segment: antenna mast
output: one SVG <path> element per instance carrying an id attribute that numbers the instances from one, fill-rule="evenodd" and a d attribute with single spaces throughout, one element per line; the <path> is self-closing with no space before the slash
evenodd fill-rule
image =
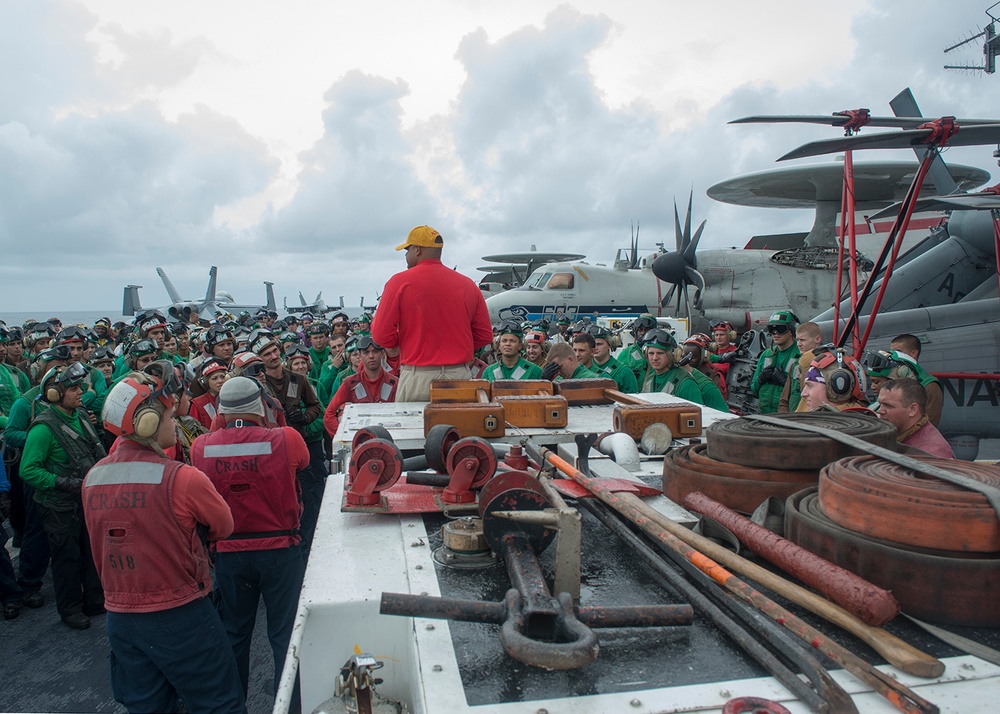
<path id="1" fill-rule="evenodd" d="M 1000 38 L 997 34 L 996 23 L 1000 20 L 991 14 L 990 10 L 1000 4 L 1000 0 L 985 10 L 991 21 L 982 31 L 944 50 L 947 53 L 964 46 L 981 37 L 985 38 L 983 45 L 984 65 L 944 65 L 945 69 L 981 71 L 992 75 L 996 70 L 996 59 L 1000 51 Z"/>

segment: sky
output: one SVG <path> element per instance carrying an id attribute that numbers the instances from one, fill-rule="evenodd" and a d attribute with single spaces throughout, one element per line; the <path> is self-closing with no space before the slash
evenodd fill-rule
<path id="1" fill-rule="evenodd" d="M 322 291 L 325 301 L 372 305 L 388 277 L 406 266 L 394 249 L 415 225 L 430 224 L 445 236 L 444 262 L 478 280 L 482 255 L 529 250 L 583 252 L 591 262 L 610 262 L 638 223 L 640 247 L 674 246 L 673 206 L 693 196 L 693 219 L 707 221 L 702 248 L 743 246 L 753 234 L 809 230 L 810 212 L 729 206 L 706 197 L 708 187 L 729 178 L 774 167 L 777 157 L 807 141 L 837 137 L 840 131 L 822 126 L 726 125 L 749 113 L 822 114 L 859 107 L 889 115 L 888 99 L 909 85 L 926 116 L 998 116 L 999 77 L 978 72 L 949 72 L 941 65 L 981 63 L 980 45 L 945 56 L 941 50 L 983 29 L 986 0 L 954 0 L 946 13 L 928 0 L 866 0 L 834 6 L 790 0 L 700 3 L 588 0 L 425 0 L 421 2 L 294 0 L 280 3 L 239 0 L 0 0 L 0 311 L 116 310 L 125 284 L 141 284 L 143 305 L 164 305 L 168 299 L 154 269 L 161 265 L 185 298 L 203 296 L 210 265 L 219 265 L 219 286 L 241 302 L 263 302 L 265 280 L 274 282 L 278 303 Z M 991 147 L 948 149 L 945 160 L 978 166 L 1000 177 Z M 865 151 L 872 158 L 913 158 Z"/>

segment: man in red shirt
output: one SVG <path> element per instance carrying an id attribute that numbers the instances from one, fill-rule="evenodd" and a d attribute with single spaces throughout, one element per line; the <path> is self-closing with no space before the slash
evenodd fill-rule
<path id="1" fill-rule="evenodd" d="M 396 401 L 429 401 L 430 382 L 436 379 L 469 379 L 475 350 L 492 342 L 492 329 L 484 299 L 477 283 L 442 264 L 441 255 L 444 243 L 442 236 L 430 226 L 418 226 L 410 232 L 406 241 L 395 249 L 406 251 L 407 271 L 395 274 L 386 284 L 372 326 L 372 338 L 387 350 L 390 357 L 399 354 L 401 365 Z"/>
<path id="2" fill-rule="evenodd" d="M 356 347 L 361 356 L 361 369 L 356 373 L 346 377 L 327 407 L 324 416 L 324 427 L 331 437 L 336 433 L 344 406 L 349 403 L 381 403 L 394 401 L 398 379 L 384 369 L 383 362 L 384 350 L 369 336 L 363 336 L 357 340 Z"/>
<path id="3" fill-rule="evenodd" d="M 177 395 L 153 375 L 134 373 L 121 380 L 107 395 L 103 410 L 104 427 L 124 440 L 114 454 L 96 463 L 83 482 L 82 502 L 93 555 L 104 589 L 113 697 L 130 711 L 176 711 L 178 695 L 192 712 L 204 711 L 237 713 L 246 711 L 235 658 L 219 616 L 208 596 L 212 589 L 208 554 L 200 536 L 211 540 L 224 539 L 234 531 L 231 510 L 204 473 L 195 468 L 166 458 L 163 452 L 176 444 L 175 403 Z"/>
<path id="4" fill-rule="evenodd" d="M 878 394 L 878 415 L 884 420 L 896 426 L 898 431 L 897 442 L 922 450 L 932 456 L 951 459 L 955 458 L 951 446 L 930 420 L 926 412 L 927 404 L 927 391 L 915 378 L 901 378 L 887 381 Z"/>

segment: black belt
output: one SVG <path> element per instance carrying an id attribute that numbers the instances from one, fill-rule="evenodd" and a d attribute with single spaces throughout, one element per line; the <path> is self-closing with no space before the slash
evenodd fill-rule
<path id="1" fill-rule="evenodd" d="M 259 532 L 234 533 L 223 540 L 251 539 L 255 539 L 276 537 L 285 536 L 295 536 L 300 534 L 300 529 L 294 529 Z"/>

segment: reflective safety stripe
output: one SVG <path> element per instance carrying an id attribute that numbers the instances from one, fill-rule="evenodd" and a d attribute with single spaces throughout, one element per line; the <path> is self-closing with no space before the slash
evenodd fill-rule
<path id="1" fill-rule="evenodd" d="M 353 392 L 354 391 L 355 398 L 362 400 L 366 398 L 367 394 L 363 385 L 360 381 L 355 385 Z"/>
<path id="2" fill-rule="evenodd" d="M 215 406 L 210 402 L 206 402 L 203 408 L 206 413 L 210 418 L 214 420 L 216 416 L 217 412 Z"/>
<path id="3" fill-rule="evenodd" d="M 91 469 L 85 482 L 85 487 L 125 484 L 158 484 L 162 482 L 165 471 L 163 464 L 137 461 L 135 462 L 120 462 L 97 466 Z"/>
<path id="4" fill-rule="evenodd" d="M 210 458 L 221 457 L 250 456 L 272 454 L 272 446 L 270 442 L 246 442 L 248 443 L 206 445 L 204 449 L 204 456 Z"/>
<path id="5" fill-rule="evenodd" d="M 392 391 L 393 385 L 387 382 L 382 385 L 380 392 L 380 396 L 383 401 L 387 401 L 389 398 Z"/>
<path id="6" fill-rule="evenodd" d="M 522 366 L 518 365 L 512 373 L 511 378 L 517 380 L 522 379 L 523 375 L 526 374 L 526 370 Z"/>

